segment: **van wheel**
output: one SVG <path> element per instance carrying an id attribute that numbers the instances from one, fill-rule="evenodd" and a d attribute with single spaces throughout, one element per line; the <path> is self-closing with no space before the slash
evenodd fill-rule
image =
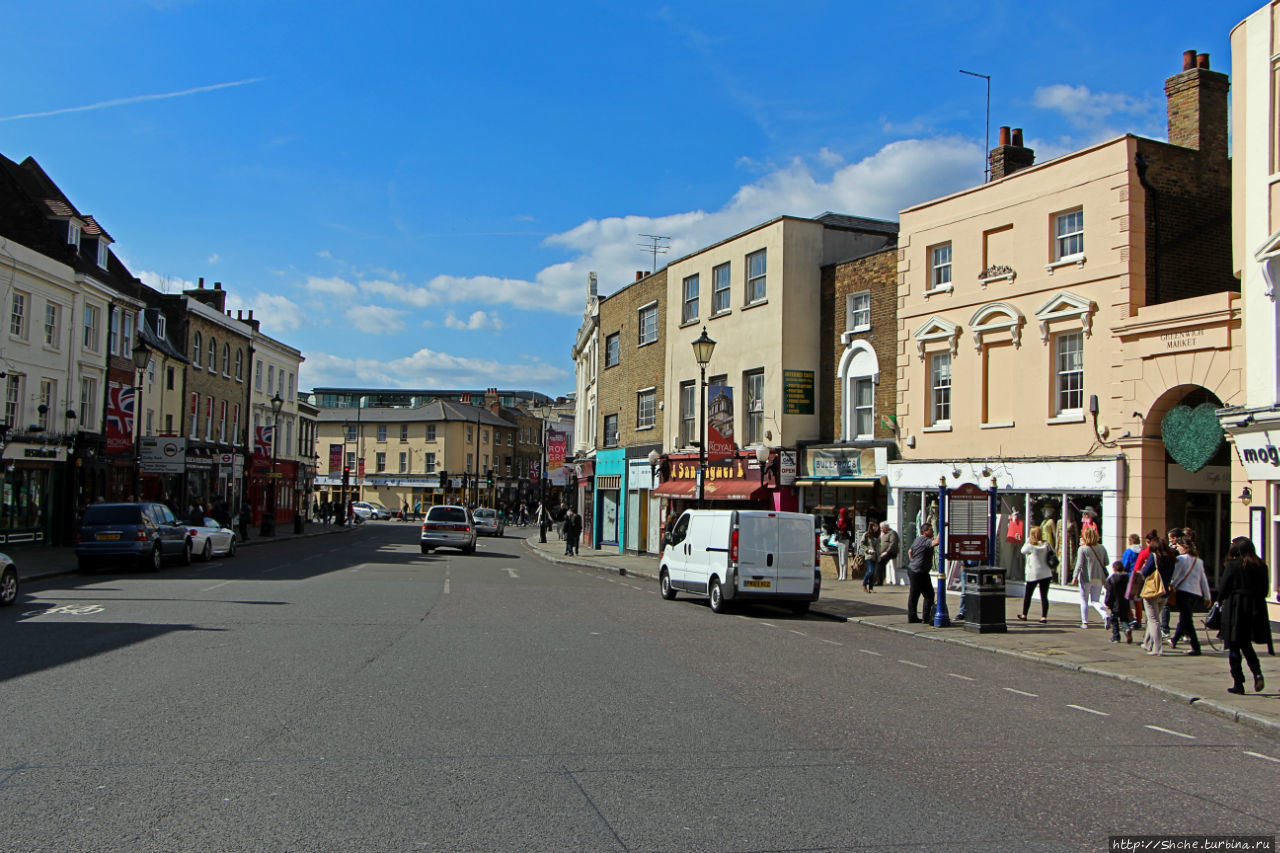
<path id="1" fill-rule="evenodd" d="M 712 577 L 709 587 L 709 601 L 711 610 L 715 613 L 721 614 L 726 612 L 728 606 L 723 596 L 720 582 L 718 578 Z"/>
<path id="2" fill-rule="evenodd" d="M 793 614 L 797 616 L 803 616 L 809 613 L 811 602 L 807 601 L 802 601 L 800 602 L 794 602 L 790 605 L 790 609 Z"/>
<path id="3" fill-rule="evenodd" d="M 661 597 L 665 600 L 674 600 L 677 594 L 671 584 L 668 572 L 665 569 L 660 572 L 660 591 Z"/>

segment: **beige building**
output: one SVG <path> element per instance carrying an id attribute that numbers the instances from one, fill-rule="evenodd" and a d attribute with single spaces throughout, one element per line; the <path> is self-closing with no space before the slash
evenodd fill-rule
<path id="1" fill-rule="evenodd" d="M 1233 269 L 1240 280 L 1243 306 L 1245 390 L 1242 400 L 1220 412 L 1235 449 L 1232 497 L 1233 533 L 1250 536 L 1261 558 L 1272 568 L 1272 589 L 1280 589 L 1280 345 L 1280 318 L 1276 288 L 1280 281 L 1280 137 L 1277 101 L 1280 95 L 1274 57 L 1280 53 L 1280 3 L 1269 2 L 1232 30 L 1231 39 L 1234 94 L 1232 102 L 1233 136 L 1232 176 Z"/>
<path id="2" fill-rule="evenodd" d="M 924 520 L 936 519 L 938 488 L 971 483 L 1000 489 L 996 559 L 1021 581 L 1020 539 L 1030 524 L 1041 526 L 1063 555 L 1060 581 L 1066 579 L 1082 525 L 1095 516 L 1109 554 L 1120 557 L 1127 534 L 1185 525 L 1195 530 L 1212 569 L 1229 534 L 1230 472 L 1227 451 L 1209 426 L 1214 408 L 1241 400 L 1240 311 L 1229 258 L 1226 76 L 1208 69 L 1208 57 L 1188 52 L 1182 72 L 1168 79 L 1170 144 L 1127 135 L 1036 165 L 1018 130 L 1002 128 L 989 183 L 902 211 L 899 256 L 898 417 L 906 458 L 890 465 L 890 515 L 908 542 Z"/>

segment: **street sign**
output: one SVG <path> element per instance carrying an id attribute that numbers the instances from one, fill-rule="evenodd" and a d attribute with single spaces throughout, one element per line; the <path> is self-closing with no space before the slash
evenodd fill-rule
<path id="1" fill-rule="evenodd" d="M 946 542 L 948 559 L 985 561 L 988 555 L 989 533 L 989 494 L 975 484 L 967 483 L 948 491 L 946 512 L 947 528 Z"/>
<path id="2" fill-rule="evenodd" d="M 141 471 L 150 474 L 182 474 L 185 470 L 186 438 L 163 436 L 145 436 L 140 439 Z"/>

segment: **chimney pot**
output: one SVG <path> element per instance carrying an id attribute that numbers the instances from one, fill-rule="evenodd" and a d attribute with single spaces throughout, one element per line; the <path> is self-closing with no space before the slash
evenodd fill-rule
<path id="1" fill-rule="evenodd" d="M 243 320 L 243 314 L 242 310 L 238 309 L 236 313 L 236 319 L 239 320 Z"/>
<path id="2" fill-rule="evenodd" d="M 635 273 L 635 281 L 639 281 L 643 278 L 645 274 L 643 270 L 637 270 Z"/>
<path id="3" fill-rule="evenodd" d="M 1001 126 L 999 129 L 999 145 L 1010 145 L 1010 126 Z"/>
<path id="4" fill-rule="evenodd" d="M 1023 147 L 1023 128 L 1015 128 L 1012 130 L 1011 145 L 1019 148 Z"/>
<path id="5" fill-rule="evenodd" d="M 1203 53 L 1196 56 L 1196 68 L 1210 69 L 1209 54 Z"/>
<path id="6" fill-rule="evenodd" d="M 214 284 L 214 289 L 217 290 L 221 290 L 222 288 L 221 282 L 215 281 Z"/>
<path id="7" fill-rule="evenodd" d="M 198 289 L 204 289 L 204 279 L 203 277 L 199 277 L 198 282 Z"/>
<path id="8" fill-rule="evenodd" d="M 1183 53 L 1183 63 L 1182 70 L 1185 71 L 1190 70 L 1195 67 L 1196 59 L 1196 50 L 1185 50 Z"/>
<path id="9" fill-rule="evenodd" d="M 248 318 L 249 320 L 253 320 L 253 309 L 249 309 L 248 314 Z"/>

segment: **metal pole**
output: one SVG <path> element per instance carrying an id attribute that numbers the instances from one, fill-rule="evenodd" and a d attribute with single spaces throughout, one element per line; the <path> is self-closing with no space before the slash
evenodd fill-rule
<path id="1" fill-rule="evenodd" d="M 986 82 L 986 96 L 985 137 L 984 168 L 984 183 L 990 179 L 990 161 L 989 157 L 990 147 L 989 135 L 990 127 L 990 98 L 991 76 L 968 71 L 961 69 L 960 73 L 984 79 Z"/>
<path id="2" fill-rule="evenodd" d="M 937 584 L 935 610 L 933 625 L 937 627 L 949 627 L 951 624 L 946 603 L 946 533 L 947 495 L 948 491 L 945 482 L 939 486 L 939 505 L 938 528 L 935 532 L 938 538 L 937 556 L 939 573 Z"/>
<path id="3" fill-rule="evenodd" d="M 699 451 L 699 463 L 697 475 L 697 500 L 699 509 L 704 506 L 705 498 L 706 433 L 706 364 L 700 366 Z"/>

